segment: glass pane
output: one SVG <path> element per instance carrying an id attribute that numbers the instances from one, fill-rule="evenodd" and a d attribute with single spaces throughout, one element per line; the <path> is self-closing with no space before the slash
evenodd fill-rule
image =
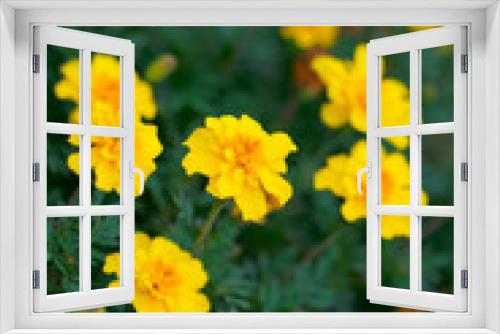
<path id="1" fill-rule="evenodd" d="M 120 176 L 121 148 L 121 139 L 112 137 L 103 137 L 93 136 L 91 142 L 92 190 L 91 194 L 92 198 L 91 205 L 115 205 L 120 204 L 120 188 L 121 180 Z"/>
<path id="2" fill-rule="evenodd" d="M 79 117 L 80 81 L 80 69 L 79 50 L 57 46 L 47 45 L 47 121 L 52 122 L 77 124 L 80 122 Z"/>
<path id="3" fill-rule="evenodd" d="M 410 257 L 409 259 L 410 245 L 409 239 L 410 229 L 410 218 L 407 216 L 380 216 L 381 238 L 381 252 L 382 270 L 381 285 L 387 287 L 392 287 L 396 288 L 409 289 Z"/>
<path id="4" fill-rule="evenodd" d="M 409 148 L 401 149 L 395 149 L 395 144 L 401 143 L 410 141 L 408 137 L 390 137 L 381 139 L 380 172 L 380 204 L 387 205 L 409 205 L 410 201 L 410 172 L 408 160 L 409 158 Z"/>
<path id="5" fill-rule="evenodd" d="M 56 134 L 47 134 L 47 169 L 46 173 L 47 181 L 47 206 L 74 205 L 79 205 L 79 149 L 80 137 L 76 135 L 72 136 Z"/>
<path id="6" fill-rule="evenodd" d="M 120 281 L 118 275 L 120 271 L 120 216 L 102 216 L 91 218 L 91 236 L 92 240 L 91 246 L 92 266 L 91 289 L 97 289 L 106 288 L 112 286 L 120 286 Z"/>
<path id="7" fill-rule="evenodd" d="M 410 119 L 409 83 L 409 51 L 404 53 L 394 54 L 381 57 L 382 59 L 382 73 L 380 94 L 380 100 L 381 116 L 380 122 L 382 127 L 410 125 Z"/>
<path id="8" fill-rule="evenodd" d="M 96 53 L 92 53 L 91 76 L 91 125 L 119 127 L 121 123 L 120 116 L 120 103 L 121 99 L 120 78 L 120 57 L 111 55 Z"/>
<path id="9" fill-rule="evenodd" d="M 55 294 L 79 291 L 79 217 L 66 217 L 62 218 L 47 218 L 47 294 Z"/>
<path id="10" fill-rule="evenodd" d="M 453 238 L 454 234 L 453 227 L 453 218 L 447 217 L 422 217 L 422 290 L 424 291 L 444 293 L 449 294 L 453 294 Z"/>
<path id="11" fill-rule="evenodd" d="M 453 138 L 453 134 L 441 134 L 437 135 L 426 135 L 421 137 L 422 153 L 421 152 L 422 160 L 422 182 L 423 194 L 421 203 L 424 205 L 443 205 L 452 206 L 454 202 L 453 198 L 454 187 L 453 183 L 454 179 L 454 156 L 453 151 L 454 145 Z"/>
<path id="12" fill-rule="evenodd" d="M 421 76 L 422 88 L 421 96 L 422 100 L 422 123 L 452 122 L 454 120 L 453 115 L 453 106 L 454 68 L 453 45 L 447 45 L 434 48 L 425 49 L 421 50 L 422 64 L 422 72 Z"/>

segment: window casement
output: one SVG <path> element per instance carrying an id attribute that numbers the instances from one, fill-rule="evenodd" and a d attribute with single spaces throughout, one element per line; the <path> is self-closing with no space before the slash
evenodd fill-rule
<path id="1" fill-rule="evenodd" d="M 134 290 L 134 173 L 142 173 L 134 167 L 134 47 L 131 41 L 56 27 L 41 26 L 34 29 L 34 52 L 33 56 L 34 88 L 34 163 L 33 167 L 34 195 L 34 241 L 33 264 L 34 312 L 71 311 L 130 302 L 133 298 Z M 60 47 L 75 50 L 79 55 L 79 119 L 74 124 L 53 122 L 48 116 L 47 99 L 47 70 L 48 47 Z M 79 251 L 76 261 L 79 263 L 78 290 L 64 293 L 49 293 L 47 286 L 47 245 L 49 241 L 47 230 L 54 219 L 61 224 L 75 224 Z M 95 125 L 92 120 L 91 99 L 91 60 L 94 53 L 113 55 L 120 58 L 120 120 L 116 127 Z M 55 205 L 47 199 L 48 188 L 57 184 L 47 182 L 47 152 L 52 149 L 49 138 L 62 135 L 66 138 L 71 136 L 78 144 L 79 198 L 74 205 Z M 91 266 L 92 220 L 103 216 L 116 218 L 119 222 L 120 286 L 111 288 L 92 289 Z M 102 137 L 120 142 L 120 151 L 117 163 L 119 167 L 115 172 L 120 174 L 120 193 L 119 200 L 111 205 L 96 205 L 92 196 L 91 175 L 92 143 L 95 137 Z"/>
<path id="2" fill-rule="evenodd" d="M 467 308 L 467 165 L 467 66 L 466 27 L 450 26 L 373 40 L 368 44 L 367 51 L 367 159 L 368 163 L 367 196 L 367 297 L 371 302 L 424 310 L 465 312 Z M 429 217 L 441 217 L 451 219 L 453 226 L 453 282 L 453 288 L 450 294 L 432 292 L 423 290 L 422 253 L 422 239 L 424 225 Z M 422 102 L 422 66 L 429 66 L 422 58 L 427 49 L 452 46 L 453 58 L 453 87 L 453 103 L 452 118 L 446 122 L 432 123 L 424 118 L 425 108 Z M 451 144 L 449 149 L 453 151 L 453 202 L 446 206 L 426 202 L 422 182 L 423 156 L 425 148 L 423 144 L 428 136 L 444 136 L 451 137 Z M 410 105 L 409 110 L 409 123 L 396 126 L 386 126 L 383 121 L 384 105 L 381 99 L 384 57 L 401 54 L 409 58 Z M 381 269 L 384 264 L 381 254 L 383 218 L 390 216 L 404 224 L 409 221 L 409 285 L 407 289 L 385 286 L 382 278 Z M 409 198 L 390 202 L 384 201 L 384 176 L 382 171 L 383 157 L 383 142 L 390 137 L 405 137 L 409 142 Z"/>

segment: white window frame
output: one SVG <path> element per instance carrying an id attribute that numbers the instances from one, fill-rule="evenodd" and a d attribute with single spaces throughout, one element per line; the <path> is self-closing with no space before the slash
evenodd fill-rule
<path id="1" fill-rule="evenodd" d="M 467 164 L 467 87 L 469 71 L 464 69 L 467 64 L 467 30 L 466 26 L 447 26 L 372 40 L 367 47 L 367 157 L 368 165 L 367 194 L 367 297 L 371 302 L 388 305 L 435 311 L 443 310 L 463 312 L 467 310 L 467 289 L 462 275 L 468 275 L 467 262 L 467 180 L 462 178 L 462 164 Z M 453 46 L 453 79 L 451 83 L 453 87 L 453 121 L 440 123 L 422 123 L 421 92 L 422 54 L 422 50 L 448 45 Z M 453 289 L 451 294 L 422 291 L 422 222 L 421 217 L 432 217 L 452 217 L 453 223 Z M 421 205 L 422 189 L 422 135 L 452 134 L 453 138 L 453 204 L 448 206 Z M 381 248 L 382 244 L 381 217 L 390 216 L 407 216 L 410 221 L 409 250 L 409 288 L 405 289 L 383 286 L 381 281 L 382 261 Z M 409 125 L 382 127 L 381 92 L 383 57 L 403 53 L 408 53 L 409 61 L 410 94 Z M 408 205 L 388 205 L 382 203 L 381 172 L 382 139 L 397 136 L 409 137 L 410 196 Z"/>
<path id="2" fill-rule="evenodd" d="M 127 40 L 51 26 L 35 26 L 33 40 L 34 53 L 38 58 L 37 73 L 33 73 L 33 100 L 34 162 L 37 167 L 38 180 L 33 184 L 34 226 L 33 267 L 38 287 L 34 291 L 34 312 L 71 311 L 128 303 L 134 298 L 134 237 L 135 233 L 134 220 L 134 97 L 134 45 Z M 74 49 L 79 52 L 80 94 L 79 112 L 80 118 L 79 124 L 54 123 L 47 120 L 47 45 Z M 55 217 L 73 217 L 79 219 L 79 281 L 79 291 L 47 295 L 47 229 L 48 219 Z M 47 206 L 47 149 L 47 136 L 54 135 L 79 135 L 79 204 L 68 206 Z M 101 53 L 119 57 L 120 65 L 120 124 L 115 127 L 93 125 L 91 121 L 91 61 L 92 53 Z M 93 216 L 119 216 L 120 287 L 114 288 L 91 289 L 91 283 L 91 221 Z M 120 203 L 113 205 L 93 205 L 91 198 L 91 136 L 110 137 L 120 140 L 120 157 L 118 174 L 120 174 Z"/>
<path id="3" fill-rule="evenodd" d="M 0 3 L 0 273 L 0 333 L 119 333 L 129 329 L 136 333 L 191 333 L 196 332 L 227 333 L 231 332 L 260 333 L 312 332 L 327 333 L 500 333 L 500 204 L 500 114 L 500 11 L 497 0 L 400 0 L 396 1 L 376 0 L 325 1 L 321 0 L 240 0 L 233 2 L 214 0 L 155 1 L 151 0 L 134 1 L 108 0 L 94 1 L 56 0 L 5 0 Z M 32 190 L 31 173 L 32 141 L 31 68 L 31 30 L 35 24 L 79 25 L 260 25 L 425 25 L 464 24 L 470 27 L 469 41 L 471 80 L 469 91 L 468 147 L 470 170 L 468 213 L 469 222 L 468 245 L 469 270 L 468 309 L 467 313 L 351 313 L 183 314 L 160 315 L 154 314 L 38 314 L 32 313 L 31 265 L 32 213 L 29 200 Z"/>

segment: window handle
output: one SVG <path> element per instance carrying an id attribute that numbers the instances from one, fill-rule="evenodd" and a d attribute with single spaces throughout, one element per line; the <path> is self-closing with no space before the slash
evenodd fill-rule
<path id="1" fill-rule="evenodd" d="M 369 165 L 358 170 L 357 175 L 357 190 L 359 195 L 363 194 L 362 185 L 362 175 L 366 173 L 367 173 L 367 177 L 370 177 L 370 164 L 367 164 Z"/>
<path id="2" fill-rule="evenodd" d="M 144 191 L 144 182 L 145 178 L 144 173 L 140 168 L 134 166 L 133 162 L 131 162 L 130 165 L 130 176 L 134 181 L 134 176 L 136 173 L 139 177 L 140 186 L 139 193 L 138 195 L 142 195 Z M 135 184 L 134 182 L 134 186 L 135 188 Z"/>

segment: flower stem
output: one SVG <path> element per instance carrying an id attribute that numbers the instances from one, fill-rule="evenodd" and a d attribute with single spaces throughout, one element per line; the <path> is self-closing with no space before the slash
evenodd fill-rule
<path id="1" fill-rule="evenodd" d="M 316 260 L 319 256 L 330 248 L 333 243 L 341 237 L 344 232 L 343 228 L 336 230 L 331 232 L 324 240 L 317 244 L 308 251 L 296 264 L 291 271 L 286 273 L 284 277 L 285 280 L 288 280 L 295 276 L 300 269 L 304 266 L 311 263 Z"/>
<path id="2" fill-rule="evenodd" d="M 194 244 L 194 249 L 196 253 L 202 249 L 204 241 L 212 229 L 213 226 L 219 215 L 226 203 L 226 201 L 215 201 L 208 215 L 207 219 L 201 228 L 200 233 Z"/>
<path id="3" fill-rule="evenodd" d="M 345 228 L 341 228 L 336 230 L 331 233 L 321 242 L 310 249 L 308 253 L 306 253 L 299 263 L 299 266 L 313 262 L 316 258 L 329 249 L 334 242 L 341 237 L 345 230 Z"/>

